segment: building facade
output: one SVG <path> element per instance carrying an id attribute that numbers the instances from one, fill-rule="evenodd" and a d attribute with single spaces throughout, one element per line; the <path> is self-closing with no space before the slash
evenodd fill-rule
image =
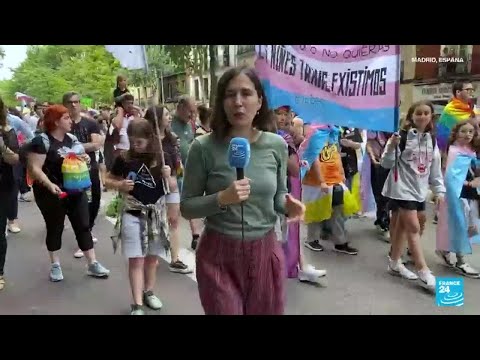
<path id="1" fill-rule="evenodd" d="M 401 112 L 405 114 L 409 106 L 414 102 L 422 100 L 426 100 L 431 101 L 434 105 L 436 113 L 440 113 L 453 95 L 452 90 L 452 84 L 457 80 L 466 80 L 471 81 L 476 90 L 480 84 L 480 45 L 407 45 L 402 47 L 402 66 L 403 70 L 401 80 Z M 413 61 L 420 59 L 437 59 L 437 61 Z M 456 60 L 454 61 L 441 62 L 440 59 Z M 473 102 L 477 102 L 476 96 Z"/>

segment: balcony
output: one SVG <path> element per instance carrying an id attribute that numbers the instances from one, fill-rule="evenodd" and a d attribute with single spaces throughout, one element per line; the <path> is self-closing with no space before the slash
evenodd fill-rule
<path id="1" fill-rule="evenodd" d="M 439 79 L 444 80 L 460 78 L 467 76 L 471 76 L 472 62 L 471 56 L 468 56 L 463 62 L 451 63 L 438 63 L 438 75 Z"/>

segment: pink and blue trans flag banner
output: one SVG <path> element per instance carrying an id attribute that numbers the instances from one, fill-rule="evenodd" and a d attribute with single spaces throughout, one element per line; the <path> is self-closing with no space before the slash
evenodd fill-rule
<path id="1" fill-rule="evenodd" d="M 255 66 L 264 86 L 270 108 L 274 109 L 288 104 L 308 124 L 333 124 L 339 126 L 390 132 L 397 131 L 399 115 L 400 53 L 400 45 L 256 45 L 256 59 Z"/>

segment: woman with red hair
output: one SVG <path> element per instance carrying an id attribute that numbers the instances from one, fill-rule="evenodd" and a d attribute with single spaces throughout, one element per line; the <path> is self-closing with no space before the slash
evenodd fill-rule
<path id="1" fill-rule="evenodd" d="M 87 274 L 96 277 L 108 277 L 110 271 L 97 262 L 93 246 L 93 242 L 89 226 L 89 214 L 88 199 L 85 191 L 71 193 L 66 197 L 62 196 L 63 178 L 62 169 L 64 148 L 71 149 L 78 153 L 87 161 L 89 157 L 85 153 L 82 144 L 71 133 L 72 122 L 67 108 L 61 105 L 54 105 L 48 107 L 44 113 L 43 124 L 45 133 L 37 135 L 32 141 L 28 150 L 28 162 L 30 173 L 34 181 L 33 190 L 37 204 L 45 220 L 47 230 L 46 245 L 51 259 L 50 280 L 54 282 L 63 280 L 63 275 L 60 264 L 58 252 L 61 248 L 65 217 L 68 216 L 75 234 L 78 245 L 85 255 L 88 262 Z"/>

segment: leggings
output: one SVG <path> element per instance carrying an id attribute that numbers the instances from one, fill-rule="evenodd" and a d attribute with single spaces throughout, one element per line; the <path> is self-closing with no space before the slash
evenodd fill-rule
<path id="1" fill-rule="evenodd" d="M 19 189 L 17 184 L 15 183 L 12 188 L 8 191 L 2 193 L 2 201 L 6 201 L 6 211 L 7 219 L 10 221 L 16 220 L 18 217 L 18 197 Z"/>
<path id="2" fill-rule="evenodd" d="M 99 211 L 101 199 L 101 186 L 98 166 L 90 171 L 90 176 L 92 184 L 91 189 L 91 200 L 89 203 L 89 226 L 90 230 L 93 229 Z"/>
<path id="3" fill-rule="evenodd" d="M 285 296 L 284 289 L 286 278 L 284 253 L 273 229 L 262 238 L 243 242 L 208 229 L 203 232 L 196 254 L 196 273 L 200 299 L 206 315 L 283 315 Z"/>
<path id="4" fill-rule="evenodd" d="M 75 234 L 78 245 L 81 250 L 85 252 L 93 248 L 93 242 L 89 225 L 89 214 L 88 199 L 86 193 L 70 194 L 64 199 L 60 199 L 55 195 L 50 192 L 44 187 L 40 185 L 34 185 L 33 190 L 37 205 L 41 212 L 45 222 L 47 231 L 46 240 L 46 244 L 48 251 L 53 252 L 61 249 L 62 241 L 62 236 L 64 228 L 65 216 L 68 216 Z"/>

